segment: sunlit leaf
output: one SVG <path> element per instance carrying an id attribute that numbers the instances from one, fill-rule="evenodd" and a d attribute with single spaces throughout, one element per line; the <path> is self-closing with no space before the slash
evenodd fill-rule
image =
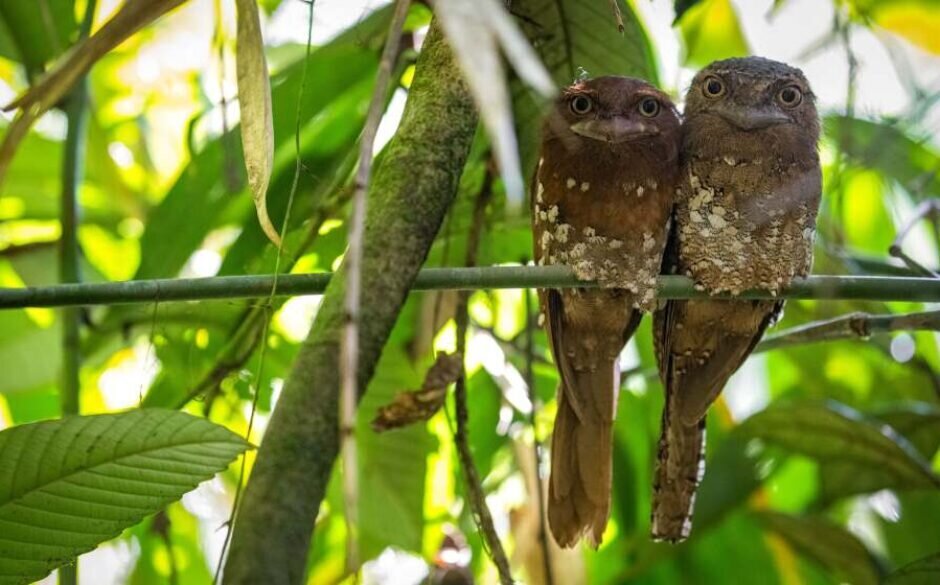
<path id="1" fill-rule="evenodd" d="M 14 124 L 16 131 L 8 131 L 0 147 L 0 179 L 1 181 L 17 147 L 30 127 L 40 114 L 59 103 L 72 87 L 91 67 L 95 62 L 140 29 L 187 0 L 129 0 L 102 28 L 90 37 L 73 46 L 65 57 L 59 60 L 54 68 L 45 74 L 23 94 L 6 106 L 6 110 L 21 109 Z"/>
<path id="2" fill-rule="evenodd" d="M 940 4 L 933 0 L 851 0 L 852 7 L 859 16 L 903 37 L 917 46 L 934 54 L 940 54 L 940 37 L 936 32 L 940 27 Z"/>
<path id="3" fill-rule="evenodd" d="M 703 67 L 716 60 L 749 55 L 750 50 L 741 28 L 734 8 L 729 0 L 704 0 L 689 8 L 682 17 L 678 25 L 684 42 L 685 50 L 685 65 L 693 67 Z"/>
<path id="4" fill-rule="evenodd" d="M 162 410 L 138 410 L 125 413 L 77 417 L 18 426 L 0 432 L 0 573 L 0 582 L 27 583 L 43 576 L 164 507 L 224 468 L 250 445 L 226 428 L 187 414 Z"/>
<path id="5" fill-rule="evenodd" d="M 274 152 L 274 138 L 271 90 L 260 25 L 259 8 L 256 0 L 237 0 L 238 17 L 237 36 L 237 70 L 242 143 L 249 184 L 255 204 L 260 225 L 271 242 L 280 247 L 281 243 L 280 236 L 269 218 L 266 200 L 268 186 L 272 171 Z"/>
<path id="6" fill-rule="evenodd" d="M 857 585 L 873 585 L 880 582 L 878 569 L 871 555 L 865 547 L 856 537 L 840 526 L 818 518 L 792 516 L 773 512 L 759 512 L 755 513 L 764 526 L 781 536 L 792 546 L 804 555 L 814 560 L 845 581 Z"/>

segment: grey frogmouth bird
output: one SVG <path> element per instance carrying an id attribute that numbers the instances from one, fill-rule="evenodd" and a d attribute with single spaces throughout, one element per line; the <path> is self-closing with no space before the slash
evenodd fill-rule
<path id="1" fill-rule="evenodd" d="M 813 93 L 802 71 L 782 63 L 755 56 L 715 62 L 697 74 L 688 90 L 682 132 L 681 167 L 674 226 L 665 263 L 668 270 L 691 277 L 704 291 L 737 293 L 749 289 L 779 291 L 810 271 L 817 215 L 821 194 L 821 174 L 817 148 L 820 126 Z M 653 496 L 652 535 L 657 539 L 680 541 L 689 536 L 695 493 L 704 472 L 705 412 L 783 309 L 783 300 L 680 300 L 667 302 L 654 316 L 654 333 L 660 372 L 666 395 Z"/>

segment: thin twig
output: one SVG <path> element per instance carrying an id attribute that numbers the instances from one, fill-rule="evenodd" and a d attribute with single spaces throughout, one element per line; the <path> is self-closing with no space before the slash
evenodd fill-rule
<path id="1" fill-rule="evenodd" d="M 359 564 L 357 539 L 358 515 L 357 505 L 358 497 L 356 446 L 354 433 L 358 392 L 357 376 L 358 368 L 359 314 L 361 294 L 361 268 L 366 209 L 366 197 L 369 186 L 376 134 L 384 112 L 392 70 L 398 55 L 402 32 L 411 0 L 398 0 L 395 9 L 377 72 L 375 87 L 360 140 L 360 155 L 355 183 L 348 239 L 348 247 L 344 261 L 346 265 L 345 300 L 346 321 L 342 337 L 340 363 L 341 385 L 339 426 L 343 467 L 343 488 L 347 529 L 346 566 L 348 571 L 354 572 Z"/>
<path id="2" fill-rule="evenodd" d="M 926 276 L 934 278 L 940 278 L 940 274 L 924 266 L 906 254 L 903 250 L 903 243 L 916 224 L 925 219 L 929 219 L 936 233 L 938 221 L 940 221 L 940 201 L 933 199 L 921 202 L 916 208 L 912 218 L 902 226 L 889 249 L 890 255 L 900 259 L 911 269 Z"/>
<path id="3" fill-rule="evenodd" d="M 786 330 L 766 338 L 755 348 L 755 353 L 794 345 L 855 338 L 866 339 L 875 334 L 899 331 L 915 331 L 919 330 L 940 331 L 940 310 L 900 314 L 874 314 L 858 312 L 828 320 L 811 323 Z"/>
<path id="4" fill-rule="evenodd" d="M 526 338 L 525 355 L 526 366 L 525 375 L 530 405 L 530 424 L 533 438 L 532 447 L 532 453 L 535 469 L 536 484 L 535 488 L 538 511 L 538 534 L 542 555 L 542 559 L 546 585 L 554 585 L 551 556 L 546 525 L 546 507 L 544 499 L 541 471 L 540 443 L 537 430 L 537 397 L 535 389 L 534 358 L 534 328 L 531 298 L 532 292 L 528 290 L 524 292 L 525 302 L 525 334 Z"/>
<path id="5" fill-rule="evenodd" d="M 492 560 L 497 569 L 502 585 L 509 585 L 513 583 L 508 560 L 494 526 L 491 514 L 486 502 L 481 480 L 473 459 L 468 439 L 468 412 L 466 390 L 466 371 L 461 363 L 461 371 L 455 385 L 456 429 L 454 433 L 454 439 L 467 487 L 470 504 L 473 517 L 483 537 L 483 541 Z M 487 206 L 492 194 L 493 173 L 488 169 L 474 208 L 473 218 L 467 244 L 466 263 L 469 267 L 475 264 Z M 468 304 L 470 291 L 460 291 L 455 311 L 456 337 L 456 352 L 460 355 L 465 355 L 469 320 Z"/>

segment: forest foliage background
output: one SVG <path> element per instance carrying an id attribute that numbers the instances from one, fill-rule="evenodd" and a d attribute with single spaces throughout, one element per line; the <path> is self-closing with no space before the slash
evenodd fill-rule
<path id="1" fill-rule="evenodd" d="M 923 331 L 779 348 L 752 357 L 708 417 L 709 460 L 691 541 L 673 548 L 648 539 L 651 475 L 662 402 L 646 322 L 628 348 L 615 437 L 614 504 L 608 535 L 599 551 L 553 552 L 557 583 L 734 583 L 758 574 L 762 583 L 878 583 L 892 573 L 896 583 L 934 582 L 929 573 L 894 572 L 920 559 L 924 570 L 940 571 L 940 451 L 940 355 L 935 332 Z M 938 267 L 940 231 L 932 202 L 940 195 L 940 5 L 930 0 L 765 1 L 752 4 L 727 0 L 677 1 L 675 26 L 662 18 L 664 1 L 620 3 L 626 30 L 621 37 L 606 0 L 531 1 L 513 2 L 513 13 L 559 85 L 579 74 L 628 74 L 650 79 L 680 98 L 691 71 L 717 58 L 751 53 L 751 30 L 767 31 L 789 18 L 826 19 L 825 34 L 791 39 L 794 65 L 809 65 L 810 81 L 832 89 L 833 80 L 813 78 L 814 59 L 838 60 L 846 90 L 824 98 L 824 198 L 814 272 L 824 274 L 916 274 L 887 253 L 901 230 L 923 213 L 902 245 L 923 266 Z M 91 69 L 79 240 L 83 281 L 272 273 L 278 256 L 259 227 L 245 175 L 238 127 L 233 2 L 193 0 L 122 43 Z M 90 415 L 140 406 L 182 409 L 245 435 L 255 396 L 258 411 L 249 441 L 259 444 L 291 363 L 319 305 L 316 296 L 279 300 L 269 328 L 254 301 L 212 301 L 95 307 L 82 314 L 80 411 Z M 317 2 L 307 84 L 297 107 L 304 66 L 307 4 L 298 0 L 262 0 L 268 65 L 271 72 L 275 155 L 267 208 L 280 227 L 293 181 L 297 115 L 302 166 L 280 269 L 296 273 L 334 270 L 342 259 L 358 144 L 391 12 L 389 6 L 355 8 L 339 0 Z M 358 414 L 359 536 L 366 582 L 417 583 L 428 574 L 465 563 L 481 582 L 493 582 L 494 573 L 468 509 L 446 408 L 427 423 L 377 435 L 369 425 L 377 409 L 403 390 L 418 388 L 437 351 L 454 350 L 453 293 L 415 294 L 406 303 Z M 549 438 L 557 379 L 545 337 L 523 290 L 474 292 L 467 354 L 470 442 L 499 529 L 520 578 L 540 583 L 532 442 Z M 212 579 L 239 475 L 235 462 L 228 470 L 80 560 L 82 582 L 207 583 Z M 53 109 L 25 137 L 0 186 L 0 287 L 49 285 L 57 281 L 65 116 Z M 62 313 L 48 308 L 0 311 L 0 429 L 60 416 Z M 6 103 L 21 92 L 74 43 L 86 3 L 81 0 L 0 3 L 0 95 Z M 486 135 L 478 132 L 453 206 L 425 266 L 462 266 L 477 202 L 492 170 Z M 531 236 L 526 213 L 510 206 L 498 178 L 484 213 L 478 265 L 525 263 L 531 258 Z M 346 578 L 342 492 L 337 471 L 318 519 L 308 560 L 309 583 L 337 583 Z M 380 140 L 392 135 L 432 11 L 416 2 L 411 11 Z M 859 311 L 904 313 L 929 309 L 920 303 L 791 301 L 779 329 Z M 512 86 L 523 170 L 531 167 L 539 110 L 526 90 Z M 526 379 L 531 367 L 538 416 L 532 429 Z M 885 102 L 874 98 L 873 77 L 894 89 Z M 95 28 L 119 6 L 101 1 Z"/>

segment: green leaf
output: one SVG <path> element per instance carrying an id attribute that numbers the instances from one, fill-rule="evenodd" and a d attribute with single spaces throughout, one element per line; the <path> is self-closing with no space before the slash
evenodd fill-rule
<path id="1" fill-rule="evenodd" d="M 885 585 L 933 585 L 940 581 L 940 552 L 913 562 L 905 566 L 890 574 L 885 581 Z"/>
<path id="2" fill-rule="evenodd" d="M 842 116 L 826 116 L 824 122 L 827 137 L 837 143 L 842 151 L 860 166 L 874 169 L 898 183 L 916 199 L 923 199 L 940 195 L 940 174 L 936 172 L 940 165 L 940 153 L 930 146 L 929 139 L 913 139 L 899 123 L 888 121 L 872 121 Z"/>
<path id="3" fill-rule="evenodd" d="M 55 320 L 48 324 L 40 324 L 30 318 L 26 311 L 1 311 L 0 316 L 0 371 L 5 372 L 0 378 L 0 395 L 7 395 L 36 389 L 53 383 L 61 365 L 61 329 L 60 322 Z"/>
<path id="4" fill-rule="evenodd" d="M 760 476 L 758 472 L 758 461 L 748 453 L 747 442 L 739 433 L 732 433 L 715 448 L 710 449 L 713 453 L 707 463 L 704 478 L 697 494 L 693 530 L 702 531 L 724 518 L 726 514 L 744 503 L 760 484 Z"/>
<path id="5" fill-rule="evenodd" d="M 187 414 L 164 410 L 137 410 L 124 413 L 75 417 L 18 426 L 0 432 L 0 556 L 0 583 L 27 583 L 40 578 L 156 512 L 223 469 L 251 445 L 224 427 Z"/>
<path id="6" fill-rule="evenodd" d="M 740 427 L 745 436 L 760 439 L 814 459 L 821 463 L 823 500 L 828 501 L 834 498 L 855 493 L 865 493 L 881 489 L 936 489 L 940 483 L 930 466 L 909 442 L 887 425 L 878 426 L 868 421 L 858 411 L 834 402 L 821 403 L 796 403 L 772 407 L 746 420 Z"/>
<path id="7" fill-rule="evenodd" d="M 624 75 L 643 78 L 657 85 L 657 69 L 653 50 L 645 30 L 628 2 L 619 1 L 625 32 L 620 33 L 608 0 L 517 0 L 511 4 L 513 13 L 559 87 L 571 85 L 582 71 L 592 77 L 607 75 Z M 515 83 L 512 87 L 514 114 L 524 177 L 531 176 L 538 148 L 542 109 L 522 86 Z"/>
<path id="8" fill-rule="evenodd" d="M 870 553 L 856 537 L 841 527 L 819 518 L 799 517 L 773 512 L 755 512 L 756 515 L 766 528 L 775 532 L 805 556 L 815 561 L 833 573 L 841 580 L 857 585 L 873 585 L 880 582 L 878 569 Z"/>
<path id="9" fill-rule="evenodd" d="M 435 444 L 425 425 L 419 424 L 378 434 L 371 427 L 370 421 L 376 410 L 405 388 L 421 386 L 421 375 L 413 366 L 401 344 L 386 346 L 368 392 L 363 398 L 358 410 L 357 425 L 360 497 L 359 503 L 360 535 L 363 560 L 374 558 L 389 545 L 421 553 L 424 523 L 425 478 L 427 471 L 427 456 Z"/>
<path id="10" fill-rule="evenodd" d="M 705 0 L 688 9 L 681 18 L 679 25 L 685 48 L 685 65 L 692 67 L 704 67 L 713 61 L 733 57 L 746 56 L 751 52 L 742 30 L 734 8 L 729 0 Z"/>
<path id="11" fill-rule="evenodd" d="M 30 72 L 41 72 L 46 63 L 66 50 L 70 45 L 77 28 L 75 16 L 74 0 L 37 0 L 33 2 L 22 2 L 10 1 L 0 2 L 0 14 L 5 28 L 16 49 L 18 58 Z"/>
<path id="12" fill-rule="evenodd" d="M 940 448 L 940 408 L 927 403 L 918 402 L 900 405 L 876 412 L 872 415 L 886 423 L 901 434 L 916 447 L 926 460 L 931 460 Z"/>

